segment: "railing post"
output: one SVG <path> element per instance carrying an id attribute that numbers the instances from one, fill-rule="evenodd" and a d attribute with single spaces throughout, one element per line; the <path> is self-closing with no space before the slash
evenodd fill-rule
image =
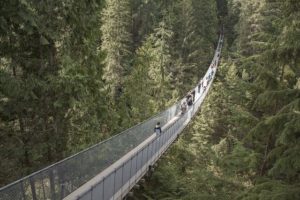
<path id="1" fill-rule="evenodd" d="M 141 154 L 141 170 L 143 170 L 144 166 L 143 159 L 144 159 L 143 155 L 144 157 L 144 149 L 142 149 L 141 152 L 142 156 Z M 144 148 L 146 148 L 145 146 Z"/>
<path id="2" fill-rule="evenodd" d="M 105 181 L 106 177 L 104 177 L 103 180 L 103 189 L 102 200 L 105 200 Z"/>
<path id="3" fill-rule="evenodd" d="M 60 193 L 60 197 L 63 198 L 65 197 L 65 185 L 64 180 L 64 176 L 63 174 L 60 180 L 60 189 L 61 189 Z"/>
<path id="4" fill-rule="evenodd" d="M 55 196 L 55 185 L 53 172 L 51 169 L 49 172 L 50 189 L 50 196 L 51 200 L 55 200 L 56 199 Z"/>
<path id="5" fill-rule="evenodd" d="M 43 195 L 44 200 L 48 199 L 46 198 L 45 189 L 44 182 L 44 178 L 41 179 L 42 183 Z"/>
<path id="6" fill-rule="evenodd" d="M 33 177 L 31 177 L 30 179 L 29 177 L 30 187 L 31 185 L 32 199 L 34 200 L 38 200 L 36 194 L 35 185 Z"/>
<path id="7" fill-rule="evenodd" d="M 113 180 L 114 178 L 113 189 L 113 200 L 115 195 L 116 181 L 116 170 L 117 170 L 115 167 L 113 174 L 114 172 L 114 176 Z"/>
<path id="8" fill-rule="evenodd" d="M 133 157 L 131 157 L 130 162 L 130 171 L 129 182 L 129 186 L 130 186 L 132 175 L 132 161 Z"/>
<path id="9" fill-rule="evenodd" d="M 151 144 L 150 142 L 147 147 L 146 156 L 147 154 L 146 159 L 146 163 L 145 161 L 146 169 L 148 168 L 149 158 L 149 157 L 150 144 Z"/>
<path id="10" fill-rule="evenodd" d="M 26 194 L 24 188 L 24 181 L 22 180 L 20 184 L 21 188 L 21 191 L 23 196 L 23 200 L 26 200 Z"/>
<path id="11" fill-rule="evenodd" d="M 93 198 L 93 194 L 94 186 L 92 186 L 90 190 L 90 195 L 91 193 L 90 198 L 91 196 L 90 200 L 94 199 Z"/>

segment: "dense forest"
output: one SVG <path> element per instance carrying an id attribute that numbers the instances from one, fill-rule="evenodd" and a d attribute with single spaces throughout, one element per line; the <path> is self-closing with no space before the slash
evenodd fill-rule
<path id="1" fill-rule="evenodd" d="M 187 1 L 161 0 L 89 0 L 49 0 L 45 1 L 31 0 L 2 0 L 0 4 L 0 123 L 0 186 L 9 183 L 107 138 L 145 119 L 171 105 L 183 96 L 198 80 L 206 70 L 214 52 L 217 42 L 219 26 L 214 0 L 191 0 Z M 202 9 L 206 12 L 197 12 Z"/>
<path id="2" fill-rule="evenodd" d="M 230 0 L 217 3 L 224 3 L 219 11 L 224 19 L 225 31 L 225 46 L 223 50 L 222 59 L 213 87 L 200 112 L 191 125 L 186 129 L 184 134 L 160 161 L 155 171 L 146 184 L 142 184 L 140 190 L 135 192 L 135 199 L 183 199 L 187 200 L 202 199 L 207 199 L 284 200 L 291 200 L 300 199 L 300 42 L 300 1 L 294 0 Z"/>
<path id="3" fill-rule="evenodd" d="M 224 26 L 225 40 L 221 62 L 214 85 L 198 115 L 186 129 L 183 135 L 160 161 L 152 176 L 134 194 L 134 199 L 276 199 L 300 199 L 300 18 L 300 1 L 296 0 L 105 0 L 1 0 L 0 8 L 0 186 L 4 185 L 106 139 L 146 119 L 182 98 L 197 82 L 206 70 L 213 56 L 221 26 Z"/>

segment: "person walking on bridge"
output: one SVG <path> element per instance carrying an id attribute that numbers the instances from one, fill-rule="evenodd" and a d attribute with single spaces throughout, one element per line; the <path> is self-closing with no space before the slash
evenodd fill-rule
<path id="1" fill-rule="evenodd" d="M 160 126 L 160 122 L 157 122 L 156 127 L 155 125 L 154 131 L 158 137 L 160 135 L 162 131 Z"/>
<path id="2" fill-rule="evenodd" d="M 189 93 L 187 97 L 185 98 L 187 98 L 187 102 L 188 106 L 192 106 L 193 104 L 193 98 L 191 94 Z"/>
<path id="3" fill-rule="evenodd" d="M 187 105 L 185 100 L 181 105 L 181 114 L 183 115 L 187 110 Z"/>
<path id="4" fill-rule="evenodd" d="M 202 85 L 202 78 L 198 84 L 198 93 L 202 92 L 201 91 Z"/>

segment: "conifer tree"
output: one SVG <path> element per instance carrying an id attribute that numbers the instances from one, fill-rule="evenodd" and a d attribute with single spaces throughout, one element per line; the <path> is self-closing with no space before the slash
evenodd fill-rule
<path id="1" fill-rule="evenodd" d="M 177 154 L 173 152 L 177 157 L 175 158 L 170 154 L 154 178 L 154 184 L 148 186 L 160 194 L 162 198 L 196 199 L 200 197 L 207 199 L 220 199 L 224 198 L 243 199 L 299 199 L 299 194 L 299 113 L 299 87 L 297 83 L 299 79 L 298 39 L 299 33 L 297 28 L 299 21 L 296 17 L 299 12 L 299 5 L 294 1 L 263 1 L 253 0 L 249 1 L 229 0 L 226 27 L 228 49 L 223 60 L 224 64 L 219 69 L 216 83 L 202 109 L 202 116 L 197 118 L 198 122 L 194 129 L 187 132 L 192 135 L 183 137 L 190 144 L 180 149 L 181 155 L 188 152 L 202 158 L 199 162 L 194 156 L 195 162 L 186 166 L 187 161 Z M 160 181 L 164 184 L 169 184 L 167 176 L 173 182 L 161 190 L 154 185 Z M 205 188 L 199 183 L 203 179 L 210 188 Z M 185 180 L 182 176 L 189 179 L 189 183 L 179 184 Z M 198 19 L 205 18 L 205 14 L 200 13 Z M 192 164 L 197 167 L 187 168 Z M 177 145 L 182 145 L 182 140 Z M 205 161 L 204 165 L 198 164 Z M 193 182 L 196 177 L 198 181 Z M 194 192 L 201 190 L 201 193 Z M 197 189 L 192 189 L 195 185 Z M 175 29 L 175 38 L 177 33 Z M 199 166 L 202 170 L 198 170 Z"/>
<path id="2" fill-rule="evenodd" d="M 293 9 L 289 7 L 289 16 L 285 15 L 284 8 L 291 2 L 267 1 L 263 2 L 254 0 L 240 5 L 242 10 L 238 28 L 239 34 L 237 42 L 240 55 L 237 77 L 245 78 L 244 74 L 250 74 L 250 78 L 246 84 L 248 88 L 244 94 L 250 97 L 245 105 L 240 105 L 249 112 L 253 114 L 257 120 L 253 121 L 252 126 L 248 126 L 249 120 L 243 122 L 241 116 L 235 117 L 237 121 L 232 125 L 236 132 L 244 125 L 246 134 L 241 139 L 244 150 L 247 152 L 243 157 L 251 161 L 254 165 L 243 173 L 251 174 L 252 179 L 260 180 L 255 183 L 253 188 L 245 191 L 246 192 L 237 199 L 268 199 L 268 197 L 283 199 L 291 199 L 298 198 L 299 194 L 299 187 L 296 183 L 300 178 L 294 175 L 298 170 L 298 158 L 299 138 L 294 137 L 299 132 L 297 124 L 300 117 L 296 114 L 299 109 L 299 89 L 293 89 L 297 80 L 297 69 L 293 66 L 297 65 L 292 52 L 297 52 L 297 45 L 292 45 L 289 41 L 294 41 L 297 31 L 291 27 L 289 34 L 291 34 L 288 40 L 281 37 L 287 33 L 286 20 L 292 16 L 297 9 L 297 4 Z M 228 157 L 226 157 L 227 163 L 234 162 Z M 233 152 L 240 148 L 240 145 L 236 145 Z M 235 159 L 239 161 L 238 154 L 235 154 Z M 298 20 L 294 20 L 294 24 L 298 24 Z M 226 165 L 229 169 L 233 165 Z"/>
<path id="3" fill-rule="evenodd" d="M 101 28 L 102 32 L 102 43 L 101 48 L 106 54 L 105 62 L 104 60 L 105 65 L 103 77 L 108 88 L 108 90 L 114 100 L 118 99 L 122 93 L 124 80 L 124 76 L 129 73 L 130 67 L 130 57 L 131 51 L 130 46 L 131 42 L 130 29 L 130 4 L 129 0 L 120 1 L 116 0 L 106 0 L 106 6 L 103 11 L 102 16 L 102 20 L 103 24 Z"/>
<path id="4" fill-rule="evenodd" d="M 93 142 L 85 136 L 86 132 L 94 136 L 99 127 L 98 121 L 101 117 L 100 112 L 105 110 L 100 105 L 102 93 L 93 89 L 101 87 L 101 57 L 98 50 L 99 46 L 98 36 L 100 29 L 99 13 L 101 9 L 102 0 L 94 1 L 90 4 L 83 0 L 71 3 L 67 1 L 50 1 L 44 2 L 32 0 L 26 1 L 1 1 L 0 49 L 8 49 L 0 55 L 0 93 L 1 97 L 0 112 L 1 122 L 0 127 L 1 131 L 0 138 L 1 143 L 0 158 L 6 162 L 1 162 L 0 185 L 7 183 L 51 163 L 63 158 L 73 152 Z M 98 134 L 96 140 L 100 140 Z M 85 120 L 81 120 L 84 115 Z M 87 125 L 87 121 L 92 123 Z"/>
<path id="5" fill-rule="evenodd" d="M 158 26 L 158 27 L 154 29 L 155 33 L 150 36 L 151 41 L 153 46 L 151 54 L 153 54 L 153 59 L 148 73 L 152 83 L 152 87 L 153 93 L 158 103 L 160 109 L 163 109 L 166 104 L 166 102 L 172 98 L 172 95 L 169 90 L 171 86 L 170 85 L 171 73 L 172 67 L 170 51 L 170 45 L 169 47 L 171 36 L 172 38 L 173 33 L 169 26 L 165 20 L 161 21 Z"/>
<path id="6" fill-rule="evenodd" d="M 153 42 L 151 37 L 149 37 L 137 51 L 136 54 L 136 59 L 135 57 L 132 73 L 128 78 L 126 82 L 126 97 L 131 101 L 131 107 L 132 119 L 138 121 L 136 122 L 146 119 L 146 117 L 150 117 L 151 114 L 154 114 L 156 101 L 154 97 L 152 87 L 153 83 L 149 76 L 149 72 L 153 66 L 153 62 L 155 58 Z"/>
<path id="7" fill-rule="evenodd" d="M 214 43 L 217 38 L 211 39 L 211 36 L 217 36 L 216 32 L 217 24 L 216 22 L 217 18 L 216 13 L 214 13 L 215 3 L 214 1 L 203 2 L 189 0 L 185 1 L 179 1 L 174 4 L 172 22 L 174 29 L 174 36 L 172 44 L 175 48 L 172 49 L 172 55 L 178 60 L 175 64 L 175 81 L 176 87 L 179 87 L 182 96 L 186 91 L 190 89 L 190 85 L 194 84 L 198 81 L 199 77 L 203 75 L 206 69 L 205 66 L 209 64 L 211 58 L 207 54 L 213 54 L 214 50 Z M 210 34 L 202 33 L 207 30 Z M 198 10 L 202 10 L 206 12 L 198 12 Z"/>

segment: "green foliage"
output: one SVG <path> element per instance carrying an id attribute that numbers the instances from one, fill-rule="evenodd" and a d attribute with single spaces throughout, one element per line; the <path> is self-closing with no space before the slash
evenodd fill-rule
<path id="1" fill-rule="evenodd" d="M 300 98 L 300 90 L 294 89 L 289 89 L 285 90 L 281 90 L 271 91 L 269 90 L 261 94 L 257 97 L 253 106 L 253 109 L 257 111 L 263 112 L 269 114 L 277 113 L 279 110 L 283 109 L 283 107 L 287 105 L 296 99 Z M 269 100 L 271 99 L 272 101 Z"/>
<path id="2" fill-rule="evenodd" d="M 299 1 L 285 1 L 253 0 L 249 1 L 233 0 L 217 1 L 220 15 L 225 16 L 226 49 L 223 63 L 219 68 L 217 79 L 214 86 L 193 125 L 185 132 L 189 133 L 176 144 L 155 174 L 155 181 L 161 180 L 163 185 L 168 183 L 169 187 L 162 189 L 169 192 L 160 198 L 184 199 L 299 199 L 299 166 L 300 160 L 299 149 L 300 145 L 299 134 L 300 115 L 299 80 L 299 25 Z M 190 2 L 186 1 L 178 7 L 185 9 L 186 17 L 183 24 L 191 24 L 195 16 L 191 15 Z M 160 189 L 154 186 L 158 182 L 150 182 L 150 188 L 161 193 Z M 184 155 L 190 153 L 192 161 L 187 161 L 180 155 Z M 186 148 L 179 148 L 180 144 L 185 144 Z M 173 149 L 179 149 L 181 153 L 175 153 Z M 172 182 L 168 182 L 166 177 L 170 177 Z M 175 39 L 181 37 L 175 33 Z M 183 181 L 185 183 L 184 187 L 180 186 Z M 194 47 L 190 42 L 188 47 Z M 225 3 L 228 6 L 220 7 Z M 185 29 L 188 33 L 190 29 Z M 186 163 L 190 163 L 187 168 Z M 185 34 L 184 30 L 181 34 Z"/>
<path id="3" fill-rule="evenodd" d="M 216 17 L 214 1 L 202 2 L 200 7 L 197 1 L 167 1 L 153 0 L 149 1 L 81 0 L 77 1 L 61 0 L 47 1 L 23 0 L 5 1 L 0 1 L 0 119 L 0 153 L 1 163 L 0 184 L 2 185 L 87 147 L 139 122 L 170 105 L 185 93 L 203 72 L 201 64 L 209 61 L 205 51 L 212 53 L 215 39 Z M 207 12 L 199 13 L 195 7 L 206 8 Z M 199 38 L 204 35 L 208 40 Z M 179 59 L 179 53 L 185 58 Z M 181 65 L 187 66 L 184 70 Z"/>
<path id="4" fill-rule="evenodd" d="M 292 2 L 270 1 L 252 1 L 245 2 L 237 1 L 231 1 L 231 5 L 238 5 L 238 9 L 232 6 L 230 13 L 236 13 L 239 20 L 234 31 L 237 36 L 236 41 L 233 45 L 238 51 L 238 59 L 233 61 L 239 65 L 235 76 L 237 79 L 232 79 L 229 85 L 233 85 L 232 81 L 239 83 L 236 87 L 246 86 L 246 90 L 238 95 L 250 97 L 244 102 L 234 102 L 240 105 L 239 107 L 234 106 L 231 113 L 235 115 L 229 117 L 231 122 L 229 134 L 234 137 L 237 141 L 231 153 L 221 158 L 221 164 L 225 163 L 225 170 L 231 172 L 243 172 L 243 175 L 253 179 L 253 186 L 237 199 L 295 199 L 299 198 L 297 181 L 299 181 L 298 171 L 299 155 L 299 137 L 297 136 L 299 133 L 299 116 L 298 112 L 299 108 L 299 91 L 295 85 L 299 74 L 294 66 L 299 64 L 290 53 L 292 51 L 287 48 L 296 48 L 291 42 L 295 43 L 295 38 L 289 37 L 288 41 L 282 38 L 282 35 L 286 33 L 287 29 L 285 25 L 295 11 L 290 7 L 288 8 L 291 15 L 286 15 L 287 6 Z M 246 133 L 239 137 L 234 133 L 241 130 Z M 248 164 L 243 165 L 244 161 L 252 161 Z M 297 24 L 299 20 L 294 19 L 293 23 Z M 292 34 L 298 34 L 295 29 Z M 240 71 L 244 74 L 240 78 Z M 230 96 L 237 96 L 230 92 Z M 241 98 L 234 97 L 235 101 Z M 240 84 L 246 80 L 246 84 Z M 259 181 L 259 177 L 263 177 L 263 179 Z M 282 50 L 283 54 L 277 53 Z M 236 57 L 237 53 L 232 56 Z"/>
<path id="5" fill-rule="evenodd" d="M 0 183 L 2 185 L 67 156 L 141 121 L 175 102 L 195 84 L 207 68 L 217 40 L 218 24 L 224 23 L 226 36 L 224 58 L 219 69 L 216 82 L 194 123 L 186 130 L 187 134 L 174 145 L 153 175 L 150 183 L 145 184 L 142 193 L 137 194 L 137 199 L 299 199 L 300 141 L 300 101 L 299 86 L 300 66 L 299 1 L 293 0 L 282 1 L 278 0 L 184 0 L 145 0 L 139 1 L 129 0 L 119 1 L 115 0 L 71 1 L 4 0 L 0 2 L 0 155 L 1 162 Z"/>
<path id="6" fill-rule="evenodd" d="M 259 183 L 253 188 L 251 190 L 244 193 L 235 199 L 250 200 L 282 200 L 280 199 L 290 200 L 299 199 L 300 195 L 299 184 L 294 186 L 287 185 L 280 181 L 278 181 L 264 180 L 263 183 Z"/>
<path id="7" fill-rule="evenodd" d="M 174 65 L 173 74 L 174 74 L 172 84 L 184 92 L 179 95 L 184 95 L 186 91 L 190 89 L 190 83 L 196 84 L 199 78 L 203 75 L 206 70 L 206 66 L 210 63 L 211 59 L 210 55 L 214 53 L 214 47 L 213 45 L 217 39 L 217 19 L 216 6 L 214 1 L 197 1 L 190 0 L 186 1 L 179 1 L 175 3 L 171 13 L 171 22 L 174 28 L 174 36 L 172 42 L 173 51 L 171 53 L 177 60 L 171 64 Z M 198 12 L 198 10 L 205 10 L 205 12 Z"/>
<path id="8" fill-rule="evenodd" d="M 154 91 L 152 87 L 153 82 L 149 75 L 149 71 L 153 65 L 155 58 L 154 51 L 152 43 L 150 36 L 137 51 L 132 71 L 132 73 L 129 77 L 126 82 L 126 98 L 129 99 L 133 106 L 131 110 L 132 114 L 132 120 L 137 120 L 144 119 L 148 117 L 157 110 L 154 104 L 158 102 L 155 101 L 155 95 Z"/>
<path id="9" fill-rule="evenodd" d="M 101 0 L 90 3 L 83 1 L 77 1 L 72 3 L 68 1 L 56 1 L 42 2 L 34 0 L 30 1 L 1 1 L 0 49 L 8 51 L 1 51 L 0 64 L 0 75 L 1 121 L 0 125 L 1 135 L 1 144 L 0 158 L 6 161 L 1 163 L 0 179 L 1 185 L 27 174 L 43 166 L 63 158 L 70 153 L 100 140 L 102 136 L 98 134 L 100 124 L 99 120 L 105 116 L 99 114 L 105 112 L 105 107 L 101 104 L 103 93 L 94 88 L 104 87 L 101 80 L 102 56 L 98 50 L 99 21 L 99 13 L 102 4 Z"/>
<path id="10" fill-rule="evenodd" d="M 102 34 L 102 43 L 101 48 L 106 54 L 105 61 L 105 65 L 103 78 L 110 93 L 114 100 L 120 97 L 124 80 L 122 80 L 126 72 L 131 69 L 129 68 L 130 60 L 130 46 L 131 38 L 129 30 L 130 26 L 130 6 L 129 1 L 108 0 L 106 2 L 106 6 L 102 14 L 102 18 L 103 24 L 101 28 Z"/>

